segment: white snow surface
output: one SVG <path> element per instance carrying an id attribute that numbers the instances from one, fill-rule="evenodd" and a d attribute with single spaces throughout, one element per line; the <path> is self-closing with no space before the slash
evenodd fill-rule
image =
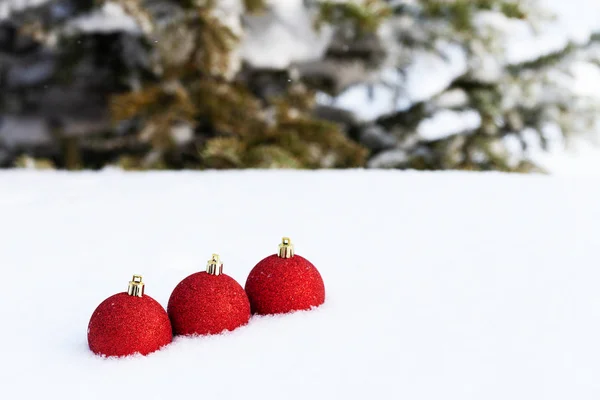
<path id="1" fill-rule="evenodd" d="M 4 324 L 0 334 L 0 398 L 7 399 L 177 399 L 194 397 L 210 399 L 394 399 L 463 400 L 598 399 L 600 395 L 600 299 L 597 255 L 600 244 L 600 187 L 597 177 L 569 178 L 491 173 L 430 173 L 358 170 L 338 172 L 277 172 L 84 173 L 0 172 L 0 250 L 4 275 L 0 283 L 0 310 Z M 318 309 L 288 315 L 252 318 L 249 325 L 232 332 L 208 337 L 178 338 L 170 345 L 146 357 L 103 359 L 89 352 L 86 340 L 87 323 L 96 306 L 108 296 L 124 290 L 133 273 L 143 274 L 147 293 L 165 306 L 171 291 L 184 276 L 203 269 L 213 251 L 223 256 L 225 272 L 243 284 L 254 263 L 274 252 L 282 235 L 289 235 L 296 244 L 296 252 L 310 259 L 322 273 L 327 291 L 326 303 Z"/>

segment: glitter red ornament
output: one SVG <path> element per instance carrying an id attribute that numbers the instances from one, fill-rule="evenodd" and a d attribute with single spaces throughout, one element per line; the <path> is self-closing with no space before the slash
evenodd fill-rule
<path id="1" fill-rule="evenodd" d="M 208 262 L 206 272 L 198 272 L 187 277 L 176 286 L 171 295 L 168 304 L 167 311 L 173 327 L 173 332 L 178 335 L 200 335 L 217 334 L 226 330 L 231 331 L 248 323 L 250 316 L 250 305 L 245 292 L 239 283 L 229 276 L 222 272 L 223 265 L 218 255 L 214 253 Z"/>
<path id="2" fill-rule="evenodd" d="M 312 263 L 300 256 L 294 254 L 294 247 L 289 238 L 284 237 L 279 247 L 279 253 L 263 258 L 251 271 L 244 286 L 250 302 L 252 312 L 256 314 L 280 314 L 294 311 L 311 309 L 324 303 L 325 299 L 325 288 L 321 275 Z"/>
<path id="3" fill-rule="evenodd" d="M 91 316 L 88 327 L 88 342 L 90 350 L 99 355 L 118 357 L 132 355 L 138 353 L 144 355 L 154 352 L 172 341 L 172 329 L 167 313 L 159 303 L 149 296 L 144 294 L 144 284 L 141 276 L 135 274 L 129 284 L 127 292 L 118 293 L 104 300 L 96 309 Z"/>

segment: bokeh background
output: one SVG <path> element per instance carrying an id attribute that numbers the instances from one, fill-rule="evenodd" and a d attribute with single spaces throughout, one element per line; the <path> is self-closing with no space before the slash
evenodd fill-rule
<path id="1" fill-rule="evenodd" d="M 517 172 L 554 172 L 564 167 L 566 158 L 583 160 L 584 169 L 594 169 L 600 105 L 600 0 L 368 0 L 358 1 L 286 0 L 0 0 L 0 166 L 6 168 L 121 169 L 362 168 L 493 170 Z"/>

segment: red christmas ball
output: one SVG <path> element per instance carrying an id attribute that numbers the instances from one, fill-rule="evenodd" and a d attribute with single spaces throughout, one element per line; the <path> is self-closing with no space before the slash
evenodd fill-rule
<path id="1" fill-rule="evenodd" d="M 289 238 L 284 238 L 279 247 L 279 253 L 267 257 L 262 260 L 251 270 L 245 285 L 245 289 L 251 304 L 252 313 L 265 315 L 270 314 L 279 314 L 302 310 L 307 310 L 325 303 L 325 288 L 321 275 L 312 263 L 300 256 L 294 254 L 293 246 Z"/>
<path id="2" fill-rule="evenodd" d="M 138 353 L 144 355 L 154 352 L 172 341 L 172 328 L 167 314 L 163 307 L 155 300 L 149 296 L 143 294 L 144 286 L 141 280 L 141 276 L 134 276 L 129 285 L 128 291 L 116 294 L 103 301 L 92 314 L 88 327 L 88 340 L 89 348 L 96 354 L 107 356 L 126 356 Z"/>
<path id="3" fill-rule="evenodd" d="M 218 255 L 214 254 L 212 258 L 208 263 L 207 271 L 195 273 L 187 277 L 176 286 L 171 295 L 168 304 L 167 311 L 173 327 L 173 332 L 178 335 L 202 335 L 217 334 L 226 330 L 231 331 L 248 323 L 250 316 L 250 305 L 246 294 L 241 285 L 228 275 L 222 273 L 222 264 Z"/>

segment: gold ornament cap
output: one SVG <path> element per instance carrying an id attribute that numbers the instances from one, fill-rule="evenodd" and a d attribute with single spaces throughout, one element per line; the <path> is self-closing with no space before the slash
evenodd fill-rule
<path id="1" fill-rule="evenodd" d="M 292 243 L 290 238 L 286 237 L 282 237 L 282 243 L 279 244 L 278 251 L 278 256 L 281 258 L 290 258 L 294 256 L 294 247 Z"/>
<path id="2" fill-rule="evenodd" d="M 129 283 L 127 293 L 131 296 L 139 297 L 143 297 L 144 291 L 144 284 L 142 281 L 142 276 L 140 275 L 133 275 L 132 279 Z"/>
<path id="3" fill-rule="evenodd" d="M 206 272 L 211 275 L 218 275 L 222 274 L 223 265 L 218 254 L 212 254 L 212 256 L 210 260 L 209 259 L 207 264 L 206 271 Z"/>

